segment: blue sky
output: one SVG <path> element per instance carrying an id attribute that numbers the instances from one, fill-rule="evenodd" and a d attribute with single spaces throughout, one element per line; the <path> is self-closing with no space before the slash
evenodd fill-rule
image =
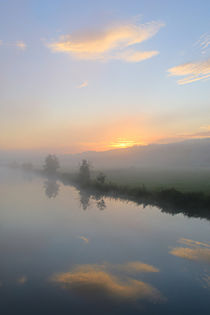
<path id="1" fill-rule="evenodd" d="M 176 141 L 184 138 L 210 135 L 209 83 L 210 69 L 210 1 L 96 1 L 30 0 L 6 1 L 0 0 L 0 58 L 1 74 L 0 121 L 2 132 L 0 136 L 0 149 L 47 149 L 59 152 L 78 152 L 91 149 L 101 150 L 135 144 Z"/>

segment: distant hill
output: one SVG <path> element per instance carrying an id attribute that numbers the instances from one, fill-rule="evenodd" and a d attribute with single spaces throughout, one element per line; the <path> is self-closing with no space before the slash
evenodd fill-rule
<path id="1" fill-rule="evenodd" d="M 112 150 L 101 152 L 97 152 L 91 151 L 78 154 L 64 155 L 59 157 L 64 166 L 77 167 L 79 162 L 83 159 L 87 159 L 97 168 L 114 168 L 137 167 L 157 167 L 166 168 L 206 167 L 210 167 L 210 138 L 206 138 L 204 139 L 196 139 L 181 141 L 183 142 L 164 144 L 153 144 L 142 146 L 136 146 L 129 148 Z"/>
<path id="2" fill-rule="evenodd" d="M 73 169 L 78 168 L 78 164 L 82 159 L 86 159 L 96 168 L 118 168 L 136 167 L 181 168 L 185 168 L 210 167 L 210 138 L 203 139 L 193 139 L 180 142 L 164 144 L 153 144 L 141 146 L 136 146 L 123 149 L 117 149 L 100 152 L 90 151 L 77 154 L 58 155 L 61 164 L 63 168 L 69 168 Z M 30 151 L 26 152 L 20 151 L 8 152 L 0 150 L 0 163 L 2 164 L 8 161 L 15 160 L 20 163 L 29 161 L 37 165 L 42 165 L 47 152 L 34 152 Z"/>

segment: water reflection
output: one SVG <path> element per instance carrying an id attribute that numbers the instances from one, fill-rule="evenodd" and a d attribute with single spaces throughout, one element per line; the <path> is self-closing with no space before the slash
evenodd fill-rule
<path id="1" fill-rule="evenodd" d="M 104 210 L 106 207 L 106 205 L 104 199 L 100 199 L 99 202 L 98 200 L 96 204 L 98 209 L 100 210 Z"/>
<path id="2" fill-rule="evenodd" d="M 79 191 L 80 200 L 80 204 L 83 210 L 86 210 L 90 205 L 90 201 L 91 195 L 88 191 L 82 190 Z"/>
<path id="3" fill-rule="evenodd" d="M 79 193 L 80 204 L 83 210 L 87 210 L 90 205 L 91 205 L 91 201 L 94 201 L 96 206 L 99 210 L 104 210 L 106 208 L 106 204 L 102 196 L 98 194 L 97 193 L 93 194 L 88 190 L 81 189 L 80 188 Z"/>
<path id="4" fill-rule="evenodd" d="M 181 213 L 189 217 L 196 217 L 205 218 L 210 221 L 210 197 L 204 193 L 194 192 L 182 192 L 172 188 L 167 189 L 159 191 L 148 191 L 144 188 L 138 187 L 132 189 L 128 187 L 121 187 L 114 184 L 110 184 L 102 186 L 93 185 L 88 186 L 84 189 L 78 183 L 69 179 L 63 175 L 58 178 L 64 185 L 68 185 L 73 186 L 77 188 L 81 197 L 81 205 L 85 211 L 90 205 L 90 199 L 101 200 L 98 204 L 98 208 L 103 211 L 105 207 L 104 199 L 107 197 L 129 201 L 133 202 L 144 207 L 149 206 L 147 205 L 158 207 L 163 212 L 169 213 L 173 215 Z"/>
<path id="5" fill-rule="evenodd" d="M 208 243 L 201 242 L 192 240 L 190 239 L 182 238 L 177 241 L 182 245 L 173 248 L 170 252 L 171 255 L 176 256 L 181 258 L 199 263 L 200 263 L 201 271 L 196 277 L 199 281 L 202 287 L 206 289 L 210 289 L 210 271 L 209 267 L 210 261 L 210 244 Z"/>
<path id="6" fill-rule="evenodd" d="M 203 284 L 204 288 L 209 289 L 210 289 L 210 275 L 205 275 L 203 278 Z"/>
<path id="7" fill-rule="evenodd" d="M 16 178 L 1 176 L 1 208 L 0 215 L 2 225 L 0 230 L 1 270 L 0 276 L 1 308 L 2 314 L 28 314 L 32 315 L 43 314 L 107 314 L 122 315 L 153 314 L 169 315 L 186 314 L 208 314 L 209 310 L 210 276 L 209 268 L 210 264 L 210 244 L 206 242 L 200 242 L 192 240 L 209 240 L 209 222 L 197 219 L 190 219 L 181 215 L 174 217 L 162 213 L 155 208 L 149 207 L 144 210 L 131 202 L 124 202 L 112 194 L 106 198 L 104 194 L 94 193 L 83 190 L 78 191 L 72 187 L 64 186 L 53 178 L 46 179 L 34 176 L 31 182 L 23 180 L 22 175 Z M 109 206 L 109 211 L 82 211 L 79 207 L 79 200 L 84 209 L 91 207 L 102 210 L 106 208 L 105 201 Z M 62 197 L 54 200 L 43 198 L 44 192 L 48 198 L 56 197 L 62 188 Z M 112 261 L 116 263 L 105 263 L 86 265 L 89 261 L 94 262 Z M 142 263 L 141 259 L 155 265 Z M 168 247 L 174 243 L 170 253 Z M 179 238 L 183 235 L 190 238 Z M 44 191 L 40 192 L 40 186 Z"/>
<path id="8" fill-rule="evenodd" d="M 22 276 L 17 279 L 17 283 L 21 285 L 25 284 L 27 281 L 27 277 L 23 275 L 24 276 Z"/>
<path id="9" fill-rule="evenodd" d="M 210 244 L 196 241 L 194 241 L 190 239 L 181 238 L 178 242 L 185 246 L 183 247 L 181 247 L 181 246 L 173 248 L 169 253 L 175 256 L 190 260 L 194 260 L 194 261 L 210 263 Z"/>
<path id="10" fill-rule="evenodd" d="M 48 178 L 44 183 L 45 193 L 48 198 L 54 198 L 58 195 L 59 191 L 59 184 L 57 182 L 55 178 Z"/>
<path id="11" fill-rule="evenodd" d="M 95 302 L 103 300 L 108 300 L 126 302 L 130 301 L 145 300 L 151 302 L 162 302 L 166 300 L 159 290 L 147 283 L 137 279 L 135 274 L 147 272 L 156 273 L 160 271 L 157 268 L 140 262 L 130 262 L 126 264 L 112 264 L 106 263 L 102 264 L 80 265 L 77 266 L 68 272 L 54 274 L 50 280 L 57 284 L 62 288 L 85 299 L 91 300 Z"/>
<path id="12" fill-rule="evenodd" d="M 80 239 L 83 240 L 86 244 L 89 243 L 89 239 L 88 238 L 83 236 L 79 236 Z"/>

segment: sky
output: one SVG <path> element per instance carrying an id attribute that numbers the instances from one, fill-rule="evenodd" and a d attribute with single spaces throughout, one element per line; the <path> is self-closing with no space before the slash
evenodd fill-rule
<path id="1" fill-rule="evenodd" d="M 166 143 L 191 138 L 210 137 L 210 21 L 209 17 L 210 1 L 130 0 L 95 1 L 85 0 L 0 0 L 0 131 L 0 150 L 43 150 L 57 153 L 73 153 L 91 150 L 99 151 L 151 143 Z"/>

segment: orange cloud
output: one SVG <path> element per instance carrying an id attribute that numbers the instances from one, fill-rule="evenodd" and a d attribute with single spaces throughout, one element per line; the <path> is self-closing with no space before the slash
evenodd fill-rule
<path id="1" fill-rule="evenodd" d="M 16 47 L 21 50 L 25 50 L 27 47 L 26 43 L 22 41 L 17 41 L 12 43 L 4 42 L 1 40 L 0 41 L 0 45 L 11 47 Z"/>
<path id="2" fill-rule="evenodd" d="M 87 87 L 88 85 L 88 81 L 85 81 L 83 82 L 79 85 L 76 87 L 80 89 L 81 88 Z"/>
<path id="3" fill-rule="evenodd" d="M 126 50 L 128 51 L 121 52 L 112 57 L 114 58 L 112 59 L 116 59 L 128 62 L 139 62 L 144 60 L 149 59 L 154 56 L 158 55 L 160 53 L 157 51 L 144 51 Z"/>
<path id="4" fill-rule="evenodd" d="M 130 62 L 138 62 L 150 58 L 159 53 L 155 51 L 142 52 L 138 51 L 131 52 L 127 51 L 121 52 L 121 50 L 133 45 L 138 44 L 154 36 L 164 24 L 157 22 L 151 22 L 151 23 L 136 25 L 138 24 L 129 24 L 127 23 L 108 28 L 97 32 L 92 32 L 87 34 L 83 34 L 79 36 L 73 35 L 66 35 L 61 37 L 59 41 L 51 43 L 47 45 L 53 52 L 61 52 L 68 53 L 77 58 L 82 59 L 106 60 L 109 59 L 119 59 Z M 115 54 L 112 54 L 113 50 Z"/>
<path id="5" fill-rule="evenodd" d="M 28 47 L 27 46 L 23 41 L 17 41 L 15 45 L 17 45 L 15 46 L 22 50 L 24 50 Z"/>
<path id="6" fill-rule="evenodd" d="M 168 71 L 171 77 L 172 76 L 184 76 L 185 78 L 179 80 L 176 82 L 180 85 L 191 83 L 196 81 L 208 79 L 210 76 L 210 59 L 207 59 L 207 60 L 195 62 L 193 63 L 186 63 L 169 69 Z"/>

